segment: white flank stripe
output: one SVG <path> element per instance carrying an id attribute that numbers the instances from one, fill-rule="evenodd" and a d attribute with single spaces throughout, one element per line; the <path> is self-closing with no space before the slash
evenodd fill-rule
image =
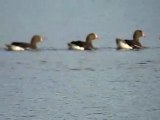
<path id="1" fill-rule="evenodd" d="M 118 44 L 118 48 L 123 49 L 134 49 L 132 47 L 122 41 L 119 41 Z"/>
<path id="2" fill-rule="evenodd" d="M 21 47 L 13 45 L 7 45 L 5 46 L 9 49 L 7 50 L 14 51 L 24 51 L 25 49 Z"/>
<path id="3" fill-rule="evenodd" d="M 72 44 L 70 44 L 69 47 L 69 49 L 76 50 L 81 50 L 81 51 L 85 50 L 84 47 L 82 47 Z"/>

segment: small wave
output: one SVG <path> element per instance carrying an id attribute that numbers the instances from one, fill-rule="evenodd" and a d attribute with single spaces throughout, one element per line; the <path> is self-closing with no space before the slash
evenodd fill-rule
<path id="1" fill-rule="evenodd" d="M 153 62 L 151 60 L 147 60 L 147 61 L 136 63 L 138 64 L 143 65 Z"/>
<path id="2" fill-rule="evenodd" d="M 79 51 L 77 50 L 70 50 L 67 48 L 57 48 L 51 47 L 49 48 L 41 48 L 38 50 L 43 51 Z M 108 50 L 115 50 L 117 48 L 111 47 L 99 47 L 101 48 L 96 48 L 96 50 L 91 50 L 91 51 L 98 51 L 102 51 L 107 49 Z M 89 49 L 85 51 L 90 51 Z"/>
<path id="3" fill-rule="evenodd" d="M 147 64 L 146 62 L 145 62 L 139 62 L 141 63 L 136 63 L 142 65 Z"/>
<path id="4" fill-rule="evenodd" d="M 76 71 L 95 71 L 95 69 L 91 68 L 69 68 L 69 70 Z"/>
<path id="5" fill-rule="evenodd" d="M 35 115 L 23 115 L 20 117 L 27 118 L 33 118 L 38 116 Z"/>
<path id="6" fill-rule="evenodd" d="M 69 49 L 65 48 L 41 48 L 42 51 L 67 51 Z"/>

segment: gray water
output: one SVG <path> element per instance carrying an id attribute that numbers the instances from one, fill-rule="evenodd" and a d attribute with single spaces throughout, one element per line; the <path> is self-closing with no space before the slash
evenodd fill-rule
<path id="1" fill-rule="evenodd" d="M 160 48 L 160 23 L 160 0 L 136 0 L 132 1 L 124 0 L 80 0 L 82 1 L 74 0 L 44 0 L 13 0 L 0 0 L 0 77 L 0 120 L 158 120 L 160 117 Z M 147 36 L 141 39 L 143 45 L 147 46 L 147 49 L 136 51 L 116 51 L 115 37 L 131 38 L 135 29 L 142 29 Z M 33 34 L 41 34 L 46 38 L 43 43 L 39 44 L 39 50 L 35 51 L 13 52 L 4 50 L 6 44 L 15 41 L 29 41 Z M 94 41 L 94 46 L 100 49 L 94 51 L 73 51 L 67 50 L 67 42 L 78 39 L 85 39 L 86 35 L 91 32 L 99 34 L 100 40 Z"/>

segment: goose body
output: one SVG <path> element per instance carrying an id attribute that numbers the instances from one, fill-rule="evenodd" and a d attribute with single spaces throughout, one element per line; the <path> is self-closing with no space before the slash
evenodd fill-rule
<path id="1" fill-rule="evenodd" d="M 134 48 L 132 47 L 128 44 L 127 44 L 125 40 L 119 39 L 117 37 L 116 41 L 117 45 L 117 49 L 126 49 L 129 50 Z"/>
<path id="2" fill-rule="evenodd" d="M 86 49 L 82 46 L 84 45 L 79 45 L 83 43 L 80 43 L 76 42 L 78 41 L 73 41 L 70 43 L 68 43 L 68 46 L 70 50 L 81 50 L 82 51 Z M 81 42 L 80 40 L 79 42 Z"/>

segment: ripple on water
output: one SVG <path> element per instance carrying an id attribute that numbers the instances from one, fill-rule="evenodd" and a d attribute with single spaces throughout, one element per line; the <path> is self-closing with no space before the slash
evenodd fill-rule
<path id="1" fill-rule="evenodd" d="M 94 119 L 98 119 L 102 118 L 103 120 L 107 120 L 107 118 L 111 118 L 112 117 L 110 113 L 107 109 L 109 109 L 105 106 L 93 106 L 91 107 L 83 107 L 83 111 L 84 110 L 86 114 L 85 117 L 92 120 Z"/>
<path id="2" fill-rule="evenodd" d="M 95 71 L 95 69 L 91 68 L 69 68 L 69 70 L 74 71 Z"/>
<path id="3" fill-rule="evenodd" d="M 149 60 L 148 60 L 147 61 L 136 63 L 138 64 L 143 65 L 153 62 Z"/>
<path id="4" fill-rule="evenodd" d="M 52 48 L 47 48 L 41 49 L 44 51 L 68 51 L 68 49 L 66 48 L 54 48 L 50 47 Z"/>

